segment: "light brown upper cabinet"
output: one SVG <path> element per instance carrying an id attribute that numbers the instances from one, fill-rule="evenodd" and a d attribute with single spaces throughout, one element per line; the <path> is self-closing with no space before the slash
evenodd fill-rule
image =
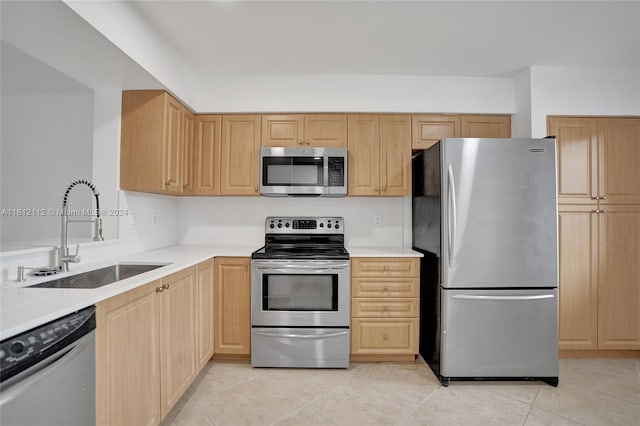
<path id="1" fill-rule="evenodd" d="M 221 161 L 221 172 L 220 195 L 259 195 L 259 166 L 261 123 L 261 115 L 222 115 Z"/>
<path id="2" fill-rule="evenodd" d="M 277 115 L 262 115 L 262 146 L 271 147 L 317 146 L 322 147 L 345 147 L 347 143 L 347 127 L 345 114 L 281 114 Z"/>
<path id="3" fill-rule="evenodd" d="M 460 137 L 487 138 L 507 138 L 511 137 L 511 115 L 488 115 L 460 115 L 461 122 Z"/>
<path id="4" fill-rule="evenodd" d="M 182 124 L 183 136 L 183 149 L 182 162 L 183 170 L 182 191 L 182 195 L 192 195 L 194 192 L 194 156 L 195 142 L 194 138 L 195 126 L 195 116 L 189 111 L 185 110 L 183 116 Z"/>
<path id="5" fill-rule="evenodd" d="M 459 115 L 430 114 L 412 115 L 412 149 L 427 149 L 441 139 L 447 137 L 460 137 L 461 119 Z"/>
<path id="6" fill-rule="evenodd" d="M 421 114 L 412 116 L 412 149 L 424 149 L 428 148 L 441 139 L 447 137 L 502 138 L 507 138 L 511 137 L 511 119 L 510 115 L 454 114 Z"/>
<path id="7" fill-rule="evenodd" d="M 411 190 L 411 119 L 410 115 L 392 114 L 387 115 L 371 114 L 356 114 L 348 116 L 349 180 L 349 195 L 364 196 L 400 196 L 409 195 Z"/>
<path id="8" fill-rule="evenodd" d="M 183 168 L 184 142 L 188 134 L 188 128 L 192 115 L 183 105 L 166 92 L 157 90 L 147 91 L 124 91 L 122 99 L 121 151 L 120 187 L 125 190 L 179 195 L 184 192 L 183 183 L 185 177 Z"/>
<path id="9" fill-rule="evenodd" d="M 194 177 L 194 188 L 193 193 L 196 195 L 220 195 L 221 142 L 221 126 L 222 120 L 221 115 L 196 115 L 196 121 L 194 163 L 193 167 Z"/>
<path id="10" fill-rule="evenodd" d="M 548 134 L 557 136 L 558 166 L 558 180 L 559 202 L 571 204 L 640 204 L 640 126 L 640 118 L 629 117 L 625 118 L 607 118 L 548 116 L 547 121 Z"/>

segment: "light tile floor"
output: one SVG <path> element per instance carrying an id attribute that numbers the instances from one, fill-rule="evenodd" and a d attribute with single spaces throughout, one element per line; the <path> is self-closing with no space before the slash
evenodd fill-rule
<path id="1" fill-rule="evenodd" d="M 352 363 L 349 370 L 279 369 L 253 369 L 248 362 L 212 362 L 206 367 L 162 424 L 176 426 L 271 425 L 285 426 L 348 425 L 394 425 L 403 426 L 426 425 L 608 425 L 640 426 L 640 360 L 560 360 L 560 386 L 554 388 L 541 382 L 454 382 L 447 388 L 442 387 L 423 360 L 412 363 Z"/>

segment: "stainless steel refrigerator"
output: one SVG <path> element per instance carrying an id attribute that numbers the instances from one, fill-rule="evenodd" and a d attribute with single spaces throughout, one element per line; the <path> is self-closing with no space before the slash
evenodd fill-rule
<path id="1" fill-rule="evenodd" d="M 424 254 L 421 263 L 421 303 L 420 352 L 445 387 L 452 380 L 485 379 L 513 380 L 522 379 L 543 380 L 556 387 L 558 382 L 558 260 L 556 168 L 556 142 L 554 138 L 536 139 L 498 139 L 446 138 L 413 157 L 413 248 Z"/>

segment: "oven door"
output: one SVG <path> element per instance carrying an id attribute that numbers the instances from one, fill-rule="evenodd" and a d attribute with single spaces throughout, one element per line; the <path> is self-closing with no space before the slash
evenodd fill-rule
<path id="1" fill-rule="evenodd" d="M 252 326 L 319 327 L 348 327 L 350 318 L 350 269 L 348 260 L 260 260 L 252 260 L 251 292 L 252 306 Z"/>

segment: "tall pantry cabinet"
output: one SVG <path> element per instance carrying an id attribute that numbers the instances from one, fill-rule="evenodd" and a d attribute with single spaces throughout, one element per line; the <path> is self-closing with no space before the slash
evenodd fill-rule
<path id="1" fill-rule="evenodd" d="M 561 350 L 640 350 L 640 166 L 640 117 L 584 117 L 550 116 L 547 121 L 548 133 L 557 137 L 560 265 L 560 323 L 559 334 Z"/>

